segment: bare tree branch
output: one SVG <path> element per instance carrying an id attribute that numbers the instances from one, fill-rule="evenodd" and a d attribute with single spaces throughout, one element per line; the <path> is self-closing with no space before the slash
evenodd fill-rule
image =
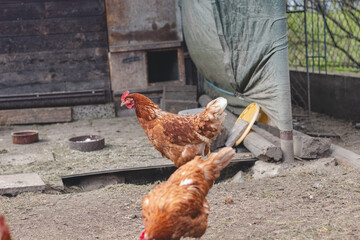
<path id="1" fill-rule="evenodd" d="M 326 24 L 326 28 L 333 43 L 335 47 L 345 54 L 347 57 L 359 67 L 360 67 L 360 62 L 353 57 L 349 52 L 350 51 L 346 51 L 346 49 L 339 45 L 335 38 L 333 31 L 330 29 L 329 24 Z M 349 35 L 351 35 L 355 40 L 360 41 L 360 38 L 359 38 L 355 36 L 351 33 L 346 30 L 339 22 L 328 15 L 326 15 L 326 17 L 333 21 L 337 26 Z M 319 10 L 323 15 L 324 11 L 324 10 L 320 3 L 316 0 L 317 4 L 318 4 Z"/>

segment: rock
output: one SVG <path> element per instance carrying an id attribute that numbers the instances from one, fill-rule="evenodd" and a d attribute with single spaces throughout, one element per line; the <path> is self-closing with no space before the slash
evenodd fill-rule
<path id="1" fill-rule="evenodd" d="M 325 187 L 321 184 L 317 183 L 316 183 L 311 187 L 318 189 L 321 189 Z"/>
<path id="2" fill-rule="evenodd" d="M 319 159 L 312 161 L 311 166 L 309 166 L 309 168 L 314 169 L 319 169 L 331 166 L 337 166 L 338 164 L 335 158 L 323 158 Z"/>
<path id="3" fill-rule="evenodd" d="M 331 140 L 327 138 L 311 137 L 309 136 L 296 131 L 294 131 L 293 141 L 294 143 L 294 152 L 295 156 L 302 158 L 309 159 L 319 158 L 328 156 L 330 152 L 330 150 Z"/>
<path id="4" fill-rule="evenodd" d="M 232 182 L 236 183 L 240 183 L 244 182 L 244 173 L 243 171 L 239 171 L 232 179 Z"/>
<path id="5" fill-rule="evenodd" d="M 267 177 L 273 177 L 278 175 L 281 167 L 281 165 L 261 161 L 257 161 L 252 168 L 253 172 L 253 178 L 255 179 L 259 179 Z"/>
<path id="6" fill-rule="evenodd" d="M 234 204 L 234 200 L 230 197 L 227 197 L 225 200 L 225 204 Z"/>

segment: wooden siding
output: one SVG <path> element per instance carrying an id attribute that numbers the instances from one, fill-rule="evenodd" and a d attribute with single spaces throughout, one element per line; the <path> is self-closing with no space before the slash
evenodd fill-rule
<path id="1" fill-rule="evenodd" d="M 0 1 L 0 95 L 7 95 L 52 92 L 72 92 L 97 89 L 105 89 L 110 90 L 109 67 L 107 53 L 108 46 L 107 39 L 106 14 L 104 0 L 76 0 L 72 1 L 56 0 L 26 0 L 20 1 L 14 0 Z"/>
<path id="2" fill-rule="evenodd" d="M 149 0 L 145 1 L 141 0 L 106 0 L 109 46 L 111 52 L 127 51 L 171 47 L 177 46 L 183 40 L 182 33 L 180 10 L 177 0 Z"/>

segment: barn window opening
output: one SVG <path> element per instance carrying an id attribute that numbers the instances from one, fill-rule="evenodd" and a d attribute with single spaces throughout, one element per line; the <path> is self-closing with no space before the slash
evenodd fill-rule
<path id="1" fill-rule="evenodd" d="M 148 79 L 148 83 L 165 82 L 170 81 L 179 80 L 178 59 L 177 54 L 177 50 L 172 50 L 170 51 L 159 51 L 147 52 Z"/>

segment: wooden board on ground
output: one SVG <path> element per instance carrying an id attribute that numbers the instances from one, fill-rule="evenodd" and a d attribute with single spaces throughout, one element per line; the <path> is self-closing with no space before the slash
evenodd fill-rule
<path id="1" fill-rule="evenodd" d="M 122 183 L 131 184 L 144 184 L 153 183 L 157 181 L 165 181 L 177 168 L 172 164 L 166 164 L 162 165 L 130 168 L 117 169 L 91 172 L 61 176 L 63 182 L 65 186 L 79 186 L 87 190 L 92 190 L 103 187 L 107 185 Z M 251 166 L 257 159 L 250 153 L 237 153 L 230 163 L 221 173 L 221 177 L 217 181 L 233 177 L 238 172 L 244 168 Z"/>
<path id="2" fill-rule="evenodd" d="M 23 124 L 46 123 L 68 122 L 72 121 L 72 112 L 71 107 L 59 107 L 57 108 L 38 108 L 22 109 L 0 110 L 0 125 Z"/>
<path id="3" fill-rule="evenodd" d="M 338 162 L 343 165 L 352 167 L 360 171 L 360 155 L 356 153 L 336 145 L 335 144 L 331 144 L 330 148 L 330 152 L 333 157 L 335 157 Z"/>
<path id="4" fill-rule="evenodd" d="M 15 195 L 24 192 L 31 192 L 40 191 L 44 190 L 46 186 L 38 174 L 34 173 L 29 173 L 25 174 L 4 175 L 0 175 L 0 195 L 8 194 L 11 195 Z"/>

